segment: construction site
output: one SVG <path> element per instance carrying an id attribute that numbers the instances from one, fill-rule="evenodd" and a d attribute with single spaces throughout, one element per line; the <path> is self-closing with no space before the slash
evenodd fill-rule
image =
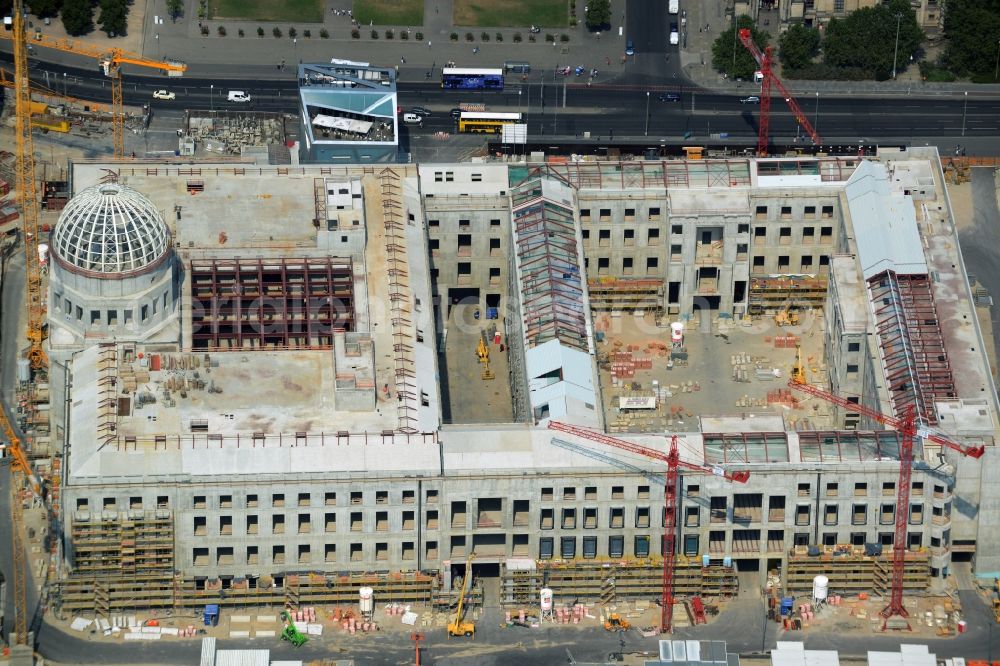
<path id="1" fill-rule="evenodd" d="M 754 276 L 756 238 L 764 264 L 782 264 L 783 204 L 771 220 L 760 186 L 742 191 L 746 223 L 730 212 L 735 237 L 702 235 L 698 223 L 630 214 L 696 255 L 702 242 L 721 244 L 718 272 L 735 278 L 710 285 L 735 301 L 730 311 L 711 307 L 706 284 L 670 286 L 672 271 L 688 269 L 666 260 L 658 288 L 637 301 L 626 277 L 602 277 L 601 248 L 587 248 L 603 224 L 576 221 L 598 193 L 584 187 L 576 204 L 565 176 L 540 169 L 516 176 L 495 165 L 426 165 L 416 168 L 253 167 L 214 163 L 140 165 L 82 161 L 71 164 L 72 196 L 54 223 L 47 273 L 49 382 L 34 387 L 51 427 L 22 419 L 44 471 L 60 464 L 59 450 L 73 451 L 57 496 L 66 518 L 64 538 L 56 542 L 50 603 L 58 616 L 101 618 L 206 607 L 347 607 L 364 587 L 388 603 L 453 609 L 468 570 L 476 582 L 474 605 L 529 612 L 545 590 L 559 607 L 578 604 L 598 622 L 613 612 L 645 628 L 662 623 L 665 558 L 678 623 L 770 585 L 783 596 L 808 596 L 817 575 L 841 596 L 893 597 L 895 558 L 904 563 L 899 590 L 909 596 L 945 592 L 951 558 L 970 558 L 988 535 L 952 505 L 979 502 L 958 469 L 980 470 L 976 457 L 992 440 L 995 408 L 978 390 L 992 380 L 974 345 L 947 339 L 979 334 L 937 325 L 949 364 L 963 368 L 946 382 L 889 384 L 879 367 L 896 352 L 854 301 L 866 299 L 859 262 L 882 263 L 853 248 L 846 231 L 836 240 L 821 279 Z M 906 426 L 875 409 L 893 413 L 915 403 L 944 435 L 906 440 Z M 459 211 L 448 205 L 433 168 L 485 190 Z M 82 244 L 102 229 L 103 210 L 129 216 L 129 243 Z M 938 320 L 965 317 L 960 276 L 941 273 L 936 289 L 952 289 Z M 863 161 L 828 188 L 879 178 L 880 161 Z M 241 200 L 235 192 L 256 192 L 254 227 L 239 225 Z M 830 228 L 846 229 L 865 214 L 845 206 Z M 676 187 L 666 194 L 669 211 L 698 192 Z M 898 504 L 901 460 L 909 459 L 907 503 Z M 836 389 L 868 397 L 868 402 L 838 401 Z M 512 187 L 513 208 L 495 205 Z M 627 258 L 624 240 L 605 251 Z M 950 476 L 928 460 L 949 459 Z M 930 219 L 913 231 L 944 229 Z M 665 520 L 673 543 L 661 548 Z M 914 403 L 905 391 L 927 386 Z M 672 444 L 654 433 L 678 432 Z M 712 194 L 736 203 L 735 191 Z M 952 393 L 934 399 L 939 383 Z M 762 227 L 741 237 L 743 224 Z"/>
<path id="2" fill-rule="evenodd" d="M 346 76 L 384 88 L 377 70 L 354 64 L 301 70 L 315 88 L 300 98 L 311 111 L 309 129 L 287 127 L 283 117 L 189 116 L 177 155 L 148 160 L 124 155 L 124 134 L 136 120 L 112 109 L 115 158 L 73 158 L 59 172 L 35 174 L 28 89 L 18 92 L 17 159 L 0 158 L 0 173 L 22 205 L 2 226 L 7 248 L 22 246 L 27 276 L 26 354 L 17 363 L 17 407 L 4 415 L 5 451 L 15 462 L 15 564 L 36 577 L 55 623 L 108 640 L 184 639 L 205 625 L 222 638 L 322 639 L 323 631 L 365 635 L 389 626 L 471 638 L 487 616 L 510 628 L 558 624 L 638 630 L 648 637 L 706 623 L 744 597 L 768 598 L 770 619 L 787 630 L 844 626 L 958 635 L 963 620 L 951 594 L 953 562 L 968 562 L 976 574 L 1000 570 L 995 388 L 939 157 L 934 149 L 884 150 L 875 156 L 330 166 L 291 164 L 296 132 L 317 132 L 328 150 L 362 151 L 355 135 L 374 136 L 394 150 L 395 128 L 320 120 L 348 100 L 324 76 Z M 205 145 L 209 157 L 183 147 L 186 138 Z M 96 119 L 59 121 L 80 132 Z M 263 154 L 244 145 L 285 146 Z"/>

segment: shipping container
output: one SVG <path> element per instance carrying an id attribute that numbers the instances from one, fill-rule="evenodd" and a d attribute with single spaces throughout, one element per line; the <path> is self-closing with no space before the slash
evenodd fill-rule
<path id="1" fill-rule="evenodd" d="M 31 125 L 35 128 L 63 133 L 68 133 L 71 127 L 71 123 L 68 119 L 46 114 L 36 116 L 31 119 Z"/>

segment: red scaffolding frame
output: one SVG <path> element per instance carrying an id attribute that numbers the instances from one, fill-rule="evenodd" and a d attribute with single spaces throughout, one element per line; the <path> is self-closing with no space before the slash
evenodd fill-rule
<path id="1" fill-rule="evenodd" d="M 877 335 L 883 358 L 884 374 L 895 414 L 902 415 L 911 404 L 919 420 L 932 426 L 938 422 L 933 402 L 940 399 L 952 399 L 956 397 L 956 388 L 946 346 L 937 313 L 930 278 L 927 274 L 899 275 L 892 271 L 886 271 L 869 279 L 868 284 L 875 317 Z"/>
<path id="2" fill-rule="evenodd" d="M 311 349 L 332 347 L 334 334 L 338 330 L 354 331 L 355 322 L 352 260 L 326 257 L 294 259 L 224 259 L 192 260 L 191 266 L 192 326 L 192 348 L 201 350 L 234 351 L 253 349 Z"/>

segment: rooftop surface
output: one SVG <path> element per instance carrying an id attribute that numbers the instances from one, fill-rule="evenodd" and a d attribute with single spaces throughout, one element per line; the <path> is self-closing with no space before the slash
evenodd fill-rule
<path id="1" fill-rule="evenodd" d="M 127 184 L 149 197 L 175 232 L 181 258 L 217 256 L 307 256 L 332 253 L 317 246 L 316 196 L 326 198 L 324 183 L 361 179 L 367 242 L 355 260 L 358 327 L 375 341 L 371 362 L 351 369 L 353 386 L 345 383 L 332 350 L 211 354 L 190 354 L 169 348 L 143 349 L 96 347 L 78 354 L 73 361 L 72 472 L 82 477 L 343 472 L 361 474 L 413 473 L 417 470 L 500 470 L 599 468 L 608 464 L 586 451 L 587 441 L 571 441 L 570 452 L 553 443 L 553 432 L 519 425 L 438 429 L 439 397 L 434 337 L 408 351 L 397 339 L 416 340 L 430 308 L 411 310 L 416 293 L 431 301 L 423 224 L 406 220 L 404 202 L 414 210 L 420 199 L 413 166 L 395 166 L 388 170 L 323 167 L 289 169 L 238 164 L 116 164 L 74 164 L 74 184 L 79 188 L 97 183 L 113 165 Z M 893 441 L 828 435 L 823 409 L 799 412 L 782 398 L 795 348 L 778 346 L 775 338 L 794 335 L 803 343 L 810 382 L 823 384 L 822 319 L 806 319 L 796 328 L 740 326 L 730 321 L 690 322 L 687 329 L 688 363 L 668 367 L 640 330 L 621 342 L 652 358 L 648 374 L 615 385 L 602 373 L 607 410 L 617 409 L 615 398 L 652 391 L 655 378 L 663 407 L 651 429 L 618 422 L 619 436 L 662 449 L 664 438 L 629 434 L 632 430 L 709 433 L 685 436 L 684 458 L 696 463 L 795 465 L 801 462 L 837 464 L 894 457 Z M 992 386 L 941 182 L 914 205 L 959 395 L 970 404 L 951 403 L 941 426 L 986 433 L 995 425 Z M 862 325 L 862 284 L 851 267 L 852 256 L 833 260 L 833 273 L 843 272 L 850 311 Z M 360 386 L 375 393 L 371 409 L 363 410 L 342 391 Z M 820 168 L 842 175 L 854 166 L 839 162 Z M 927 184 L 926 174 L 910 168 L 907 180 Z M 737 211 L 746 204 L 723 199 L 721 206 Z M 793 163 L 791 177 L 814 177 Z M 597 165 L 599 177 L 609 176 L 615 165 Z M 686 165 L 708 179 L 713 168 Z M 160 370 L 153 369 L 149 354 L 159 354 Z M 703 203 L 692 198 L 686 207 L 697 211 Z M 750 185 L 738 178 L 727 186 Z"/>

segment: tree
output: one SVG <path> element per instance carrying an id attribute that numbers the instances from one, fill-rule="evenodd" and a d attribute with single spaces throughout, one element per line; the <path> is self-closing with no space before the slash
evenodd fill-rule
<path id="1" fill-rule="evenodd" d="M 590 0 L 587 6 L 586 15 L 586 22 L 587 28 L 593 31 L 609 28 L 611 23 L 611 9 L 610 0 Z"/>
<path id="2" fill-rule="evenodd" d="M 100 15 L 98 21 L 102 31 L 111 36 L 121 36 L 126 35 L 128 10 L 127 0 L 101 0 L 100 5 Z"/>
<path id="3" fill-rule="evenodd" d="M 62 0 L 28 0 L 26 4 L 30 12 L 39 18 L 54 17 L 58 14 L 62 6 Z M 3 15 L 9 15 L 7 12 Z"/>
<path id="4" fill-rule="evenodd" d="M 820 34 L 818 29 L 807 27 L 801 24 L 794 24 L 779 37 L 779 57 L 783 67 L 790 70 L 801 69 L 809 65 L 818 52 L 820 43 Z"/>
<path id="5" fill-rule="evenodd" d="M 973 74 L 993 80 L 996 70 L 997 55 L 1000 48 L 1000 0 L 949 0 L 945 17 L 944 29 L 946 40 L 943 63 L 956 74 L 963 76 Z"/>
<path id="6" fill-rule="evenodd" d="M 889 4 L 857 10 L 843 19 L 831 19 L 826 29 L 826 37 L 823 43 L 825 63 L 834 67 L 863 69 L 879 81 L 891 78 L 895 58 L 897 71 L 904 71 L 911 57 L 919 48 L 923 33 L 907 0 L 892 0 Z M 896 50 L 896 39 L 897 23 L 899 28 L 898 39 L 898 54 Z"/>
<path id="7" fill-rule="evenodd" d="M 173 22 L 175 22 L 183 14 L 184 4 L 184 0 L 167 0 L 166 7 L 167 7 L 167 11 Z"/>
<path id="8" fill-rule="evenodd" d="M 94 27 L 93 18 L 93 6 L 90 0 L 64 0 L 61 14 L 62 22 L 67 33 L 71 36 L 79 36 L 87 34 L 93 31 Z"/>
<path id="9" fill-rule="evenodd" d="M 769 41 L 769 34 L 755 29 L 753 19 L 747 15 L 742 15 L 737 18 L 736 26 L 721 33 L 712 45 L 712 64 L 715 69 L 721 72 L 725 72 L 729 77 L 751 80 L 754 72 L 758 70 L 758 65 L 752 56 L 739 40 L 736 33 L 738 29 L 749 28 L 754 42 L 763 52 Z"/>

